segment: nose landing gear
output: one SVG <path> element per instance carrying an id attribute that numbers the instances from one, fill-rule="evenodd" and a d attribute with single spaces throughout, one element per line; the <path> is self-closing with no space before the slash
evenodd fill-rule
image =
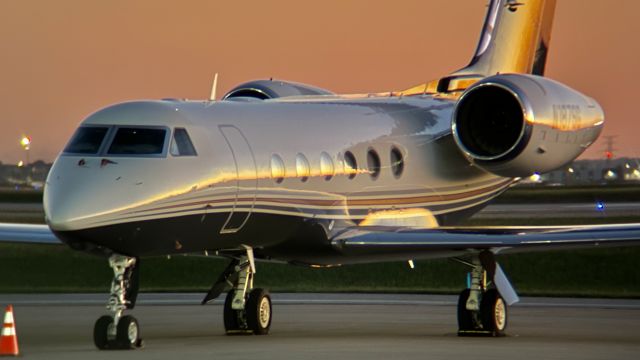
<path id="1" fill-rule="evenodd" d="M 124 310 L 134 308 L 138 291 L 138 259 L 130 257 L 114 254 L 109 259 L 109 265 L 113 269 L 114 275 L 111 287 L 111 293 L 107 307 L 107 310 L 113 313 L 113 315 L 104 315 L 97 320 L 94 326 L 94 342 L 97 348 L 101 350 L 114 349 L 133 349 L 143 347 L 143 342 L 140 336 L 140 331 L 138 322 L 134 317 L 129 315 L 123 316 Z"/>

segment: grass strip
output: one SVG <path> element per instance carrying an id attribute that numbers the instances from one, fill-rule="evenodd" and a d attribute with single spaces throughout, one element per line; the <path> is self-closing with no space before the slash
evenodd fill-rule
<path id="1" fill-rule="evenodd" d="M 43 197 L 43 192 L 38 190 L 22 190 L 4 189 L 0 189 L 0 202 L 9 203 L 42 203 Z"/>
<path id="2" fill-rule="evenodd" d="M 633 247 L 518 254 L 500 257 L 499 261 L 521 295 L 550 296 L 619 297 L 640 297 L 640 274 L 635 263 L 640 255 L 640 248 Z M 259 263 L 256 285 L 276 291 L 299 292 L 373 292 L 456 293 L 463 287 L 467 267 L 445 259 L 437 260 L 417 261 L 415 269 L 411 270 L 405 262 L 398 262 L 347 266 L 324 269 L 307 268 L 282 264 Z M 0 244 L 0 293 L 56 292 L 108 292 L 111 276 L 106 259 L 74 251 L 64 246 L 9 244 Z M 225 259 L 182 256 L 143 258 L 141 264 L 141 291 L 189 291 L 206 292 L 227 263 Z"/>

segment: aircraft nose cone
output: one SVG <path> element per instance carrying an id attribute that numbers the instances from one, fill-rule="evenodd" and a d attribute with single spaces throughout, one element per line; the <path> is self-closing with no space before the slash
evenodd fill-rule
<path id="1" fill-rule="evenodd" d="M 76 230 L 88 227 L 95 221 L 97 216 L 108 211 L 104 202 L 99 200 L 105 189 L 91 177 L 87 177 L 86 174 L 79 174 L 77 160 L 73 162 L 64 159 L 56 162 L 50 172 L 43 194 L 43 205 L 47 222 L 53 230 L 60 231 Z"/>
<path id="2" fill-rule="evenodd" d="M 82 197 L 77 194 L 83 191 L 68 185 L 61 181 L 53 181 L 48 183 L 44 190 L 43 199 L 43 205 L 47 222 L 52 229 L 59 231 L 74 230 L 76 223 L 87 215 L 86 210 L 82 208 L 82 204 L 78 199 Z"/>

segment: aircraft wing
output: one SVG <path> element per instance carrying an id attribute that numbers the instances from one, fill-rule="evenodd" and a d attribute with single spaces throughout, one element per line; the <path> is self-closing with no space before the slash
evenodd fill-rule
<path id="1" fill-rule="evenodd" d="M 394 255 L 403 256 L 407 259 L 433 256 L 438 257 L 454 256 L 458 252 L 490 250 L 494 253 L 498 254 L 571 248 L 585 248 L 599 246 L 623 246 L 640 245 L 640 223 L 629 223 L 631 224 L 531 227 L 445 227 L 422 229 L 385 226 L 373 226 L 355 227 L 347 229 L 332 239 L 333 246 L 348 255 Z"/>
<path id="2" fill-rule="evenodd" d="M 27 224 L 5 223 L 0 223 L 0 242 L 26 243 L 45 244 L 61 244 L 61 241 L 55 237 L 55 236 L 48 226 L 43 224 Z"/>

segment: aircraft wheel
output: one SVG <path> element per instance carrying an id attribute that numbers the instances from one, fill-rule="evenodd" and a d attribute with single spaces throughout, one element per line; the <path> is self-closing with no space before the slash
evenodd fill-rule
<path id="1" fill-rule="evenodd" d="M 235 294 L 235 290 L 230 290 L 227 294 L 225 299 L 223 317 L 225 330 L 228 334 L 240 330 L 239 315 L 239 311 L 232 308 L 232 305 Z"/>
<path id="2" fill-rule="evenodd" d="M 472 312 L 466 309 L 466 304 L 469 297 L 470 291 L 469 289 L 465 289 L 460 293 L 458 301 L 457 312 L 458 326 L 460 332 L 474 330 L 474 324 Z"/>
<path id="3" fill-rule="evenodd" d="M 270 297 L 267 291 L 263 289 L 255 288 L 250 293 L 246 305 L 247 324 L 249 329 L 253 331 L 254 334 L 259 335 L 264 335 L 268 334 L 270 328 L 272 317 L 272 305 Z"/>
<path id="4" fill-rule="evenodd" d="M 116 338 L 119 348 L 124 349 L 133 349 L 142 346 L 142 341 L 140 338 L 140 332 L 138 323 L 136 319 L 132 316 L 127 315 L 122 317 L 118 322 Z"/>
<path id="5" fill-rule="evenodd" d="M 507 311 L 507 305 L 502 298 L 496 289 L 490 289 L 483 294 L 481 305 L 481 319 L 484 331 L 488 331 L 493 332 L 494 336 L 504 336 L 507 325 L 508 314 Z"/>
<path id="6" fill-rule="evenodd" d="M 114 325 L 112 316 L 104 315 L 97 320 L 94 326 L 94 343 L 98 349 L 103 350 L 109 349 L 111 344 L 108 334 Z"/>

